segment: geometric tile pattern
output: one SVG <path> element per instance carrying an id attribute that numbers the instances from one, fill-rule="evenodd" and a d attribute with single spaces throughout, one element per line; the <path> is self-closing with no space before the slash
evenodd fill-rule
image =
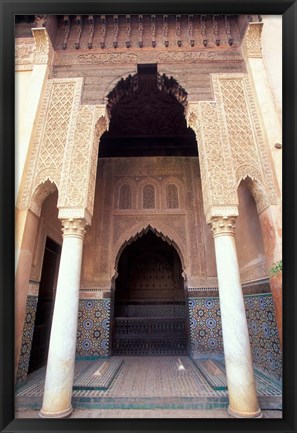
<path id="1" fill-rule="evenodd" d="M 24 325 L 20 356 L 18 368 L 17 373 L 17 378 L 16 382 L 19 383 L 25 380 L 28 371 L 29 365 L 30 355 L 33 337 L 35 321 L 36 311 L 37 309 L 38 297 L 34 296 L 28 296 L 26 306 L 26 313 Z"/>
<path id="2" fill-rule="evenodd" d="M 272 295 L 264 293 L 259 295 L 249 295 L 244 297 L 245 306 L 253 360 L 254 365 L 262 371 L 270 376 L 275 377 L 278 381 L 282 376 L 282 358 L 278 333 L 275 318 Z M 223 353 L 223 346 L 219 298 L 210 297 L 212 298 L 188 298 L 190 327 L 191 351 L 191 357 L 196 358 L 208 353 L 209 354 Z"/>
<path id="3" fill-rule="evenodd" d="M 272 296 L 269 294 L 261 294 L 263 295 L 251 296 L 247 296 L 244 298 L 245 302 L 246 312 L 251 345 L 253 361 L 264 372 L 279 379 L 281 378 L 282 374 L 282 354 L 281 354 L 279 338 L 274 312 L 274 306 Z"/>
<path id="4" fill-rule="evenodd" d="M 89 357 L 108 356 L 109 342 L 110 318 L 110 299 L 90 299 L 88 300 L 80 300 L 79 303 L 77 340 L 77 344 L 76 351 L 78 356 Z"/>
<path id="5" fill-rule="evenodd" d="M 191 349 L 191 356 L 195 358 L 203 353 L 223 353 L 222 332 L 219 298 L 210 297 L 212 298 L 188 298 L 190 327 Z"/>

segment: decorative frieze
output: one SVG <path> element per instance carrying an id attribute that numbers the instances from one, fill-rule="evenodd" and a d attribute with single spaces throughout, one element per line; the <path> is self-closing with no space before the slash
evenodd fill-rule
<path id="1" fill-rule="evenodd" d="M 53 65 L 75 65 L 86 64 L 90 65 L 111 64 L 132 64 L 134 65 L 140 63 L 168 63 L 176 64 L 189 63 L 193 64 L 197 63 L 206 62 L 228 61 L 233 62 L 243 62 L 243 58 L 238 48 L 231 51 L 216 51 L 211 49 L 203 51 L 199 50 L 194 52 L 190 51 L 158 51 L 143 51 L 123 52 L 119 51 L 115 52 L 104 52 L 94 49 L 92 51 L 85 49 L 80 49 L 79 52 L 69 51 L 65 52 L 55 51 Z"/>

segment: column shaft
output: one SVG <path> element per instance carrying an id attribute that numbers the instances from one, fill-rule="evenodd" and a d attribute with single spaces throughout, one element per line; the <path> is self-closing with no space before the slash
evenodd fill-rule
<path id="1" fill-rule="evenodd" d="M 233 229 L 234 229 L 235 218 L 230 219 L 216 218 L 212 219 L 212 229 L 214 234 L 215 250 L 217 268 L 219 291 L 222 325 L 224 351 L 229 399 L 229 413 L 235 417 L 260 417 L 261 413 L 258 402 L 256 391 L 256 387 L 253 369 L 250 344 L 243 295 L 240 280 L 240 276 Z"/>
<path id="2" fill-rule="evenodd" d="M 65 417 L 71 414 L 72 410 L 71 404 L 74 370 L 76 345 L 79 293 L 82 255 L 83 239 L 83 230 L 79 220 L 77 229 L 72 229 L 75 223 L 71 222 L 72 230 L 64 229 L 63 242 L 55 303 L 51 333 L 46 375 L 43 403 L 40 413 L 40 417 Z"/>

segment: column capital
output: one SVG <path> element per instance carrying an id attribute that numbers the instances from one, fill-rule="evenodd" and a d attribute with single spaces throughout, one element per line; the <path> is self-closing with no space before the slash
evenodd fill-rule
<path id="1" fill-rule="evenodd" d="M 79 219 L 70 218 L 66 219 L 62 219 L 61 221 L 62 225 L 63 238 L 67 237 L 67 236 L 83 238 L 85 234 L 85 228 L 87 224 L 87 223 L 85 219 Z"/>
<path id="2" fill-rule="evenodd" d="M 234 236 L 235 232 L 236 216 L 218 216 L 216 217 L 212 217 L 209 223 L 214 237 L 225 235 L 229 235 Z"/>

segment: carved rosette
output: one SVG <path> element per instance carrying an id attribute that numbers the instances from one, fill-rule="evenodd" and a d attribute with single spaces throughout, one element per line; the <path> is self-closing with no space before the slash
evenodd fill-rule
<path id="1" fill-rule="evenodd" d="M 52 58 L 54 51 L 50 40 L 46 29 L 44 28 L 33 28 L 32 31 L 34 37 L 35 43 L 34 65 L 35 64 L 47 64 L 50 59 Z"/>
<path id="2" fill-rule="evenodd" d="M 262 56 L 261 36 L 263 27 L 263 22 L 253 22 L 248 25 L 245 36 L 242 43 L 242 50 L 243 56 L 246 60 L 249 58 L 261 58 Z"/>
<path id="3" fill-rule="evenodd" d="M 63 219 L 61 220 L 62 224 L 63 228 L 62 226 L 63 238 L 64 238 L 68 236 L 73 237 L 77 237 L 83 239 L 86 232 L 85 229 L 87 223 L 85 219 L 74 219 L 70 218 L 68 219 Z"/>
<path id="4" fill-rule="evenodd" d="M 235 232 L 236 216 L 226 216 L 224 217 L 214 217 L 210 220 L 209 225 L 210 223 L 212 234 L 213 232 L 213 237 L 216 237 L 224 235 L 234 236 Z"/>

